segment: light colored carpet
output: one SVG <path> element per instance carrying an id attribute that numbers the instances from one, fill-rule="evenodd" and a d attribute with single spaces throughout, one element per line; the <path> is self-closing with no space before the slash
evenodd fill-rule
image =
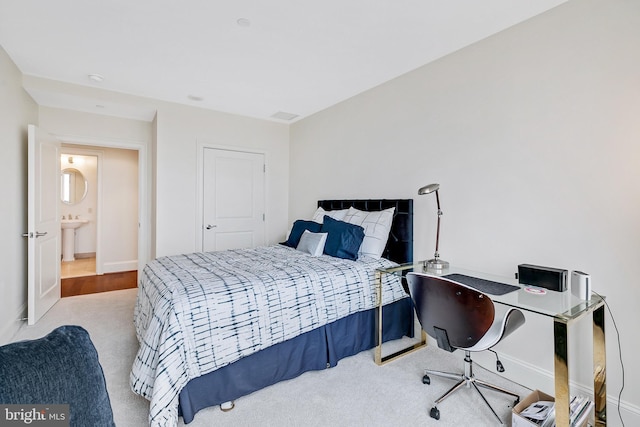
<path id="1" fill-rule="evenodd" d="M 453 385 L 453 381 L 434 377 L 430 385 L 422 385 L 423 368 L 457 372 L 463 368 L 459 352 L 449 354 L 432 345 L 383 366 L 374 364 L 372 350 L 341 360 L 335 368 L 303 374 L 297 378 L 274 385 L 237 400 L 235 409 L 225 413 L 217 407 L 208 408 L 199 412 L 189 427 L 222 426 L 393 426 L 426 425 L 442 427 L 465 426 L 490 426 L 499 425 L 475 391 L 468 389 L 460 391 L 439 405 L 441 418 L 438 422 L 428 416 L 435 399 Z M 138 346 L 132 322 L 136 289 L 130 289 L 61 299 L 35 326 L 22 326 L 13 341 L 42 337 L 60 324 L 77 324 L 88 330 L 97 349 L 104 371 L 117 427 L 137 427 L 147 425 L 148 402 L 131 391 L 129 387 L 129 372 Z M 482 391 L 505 423 L 510 426 L 512 400 L 507 396 L 490 391 Z M 523 399 L 530 391 L 476 365 L 476 376 L 520 394 Z"/>

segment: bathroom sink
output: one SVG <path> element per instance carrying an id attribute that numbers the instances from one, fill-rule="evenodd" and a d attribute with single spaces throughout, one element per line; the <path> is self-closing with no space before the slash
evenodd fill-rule
<path id="1" fill-rule="evenodd" d="M 88 223 L 89 221 L 90 220 L 82 219 L 70 219 L 68 220 L 64 219 L 66 220 L 61 220 L 61 228 L 64 229 L 76 229 L 83 225 Z"/>
<path id="2" fill-rule="evenodd" d="M 83 219 L 61 219 L 62 237 L 62 243 L 63 261 L 75 261 L 75 230 L 85 224 L 89 223 L 89 220 Z"/>

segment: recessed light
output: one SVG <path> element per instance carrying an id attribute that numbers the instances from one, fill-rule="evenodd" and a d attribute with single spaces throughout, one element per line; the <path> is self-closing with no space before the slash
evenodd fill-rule
<path id="1" fill-rule="evenodd" d="M 274 118 L 289 121 L 294 119 L 295 118 L 299 117 L 299 115 L 292 113 L 284 112 L 280 111 L 275 113 L 270 117 Z"/>
<path id="2" fill-rule="evenodd" d="M 241 27 L 249 27 L 251 24 L 250 20 L 245 18 L 239 18 L 237 21 L 237 25 Z"/>
<path id="3" fill-rule="evenodd" d="M 194 95 L 188 95 L 188 99 L 193 100 L 191 101 L 196 101 L 198 102 L 203 101 L 204 98 L 200 96 Z"/>
<path id="4" fill-rule="evenodd" d="M 90 74 L 89 73 L 88 78 L 94 82 L 99 83 L 103 81 L 104 79 L 105 78 L 101 75 L 97 74 Z"/>

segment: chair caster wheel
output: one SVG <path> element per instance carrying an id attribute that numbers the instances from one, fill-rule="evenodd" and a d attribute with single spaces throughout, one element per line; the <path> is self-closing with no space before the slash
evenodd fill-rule
<path id="1" fill-rule="evenodd" d="M 437 407 L 433 407 L 432 409 L 431 407 L 430 414 L 431 418 L 438 420 L 440 419 L 440 413 Z"/>
<path id="2" fill-rule="evenodd" d="M 422 379 L 422 383 L 427 385 L 430 384 L 430 378 L 429 376 L 425 374 Z"/>

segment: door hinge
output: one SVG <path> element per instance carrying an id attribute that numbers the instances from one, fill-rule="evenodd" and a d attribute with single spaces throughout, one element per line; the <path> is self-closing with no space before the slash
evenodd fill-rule
<path id="1" fill-rule="evenodd" d="M 266 173 L 266 164 L 263 164 L 263 173 Z"/>
<path id="2" fill-rule="evenodd" d="M 265 215 L 263 212 L 262 217 L 264 223 L 265 220 Z"/>

